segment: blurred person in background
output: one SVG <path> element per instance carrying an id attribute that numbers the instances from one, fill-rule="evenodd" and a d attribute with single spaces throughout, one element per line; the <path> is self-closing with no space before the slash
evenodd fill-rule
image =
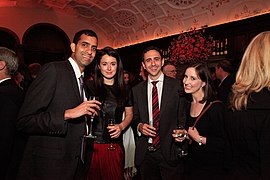
<path id="1" fill-rule="evenodd" d="M 174 65 L 170 63 L 166 63 L 163 67 L 162 70 L 165 75 L 173 78 L 176 78 L 177 72 L 175 65 Z"/>
<path id="2" fill-rule="evenodd" d="M 231 89 L 233 84 L 235 80 L 234 77 L 231 72 L 232 72 L 232 66 L 229 60 L 223 60 L 217 64 L 215 74 L 216 74 L 216 78 L 220 80 L 220 83 L 217 90 L 218 90 L 218 99 L 222 101 L 226 106 L 228 102 L 228 100 L 229 94 L 231 93 Z"/>
<path id="3" fill-rule="evenodd" d="M 15 126 L 16 122 L 17 115 L 21 106 L 23 99 L 23 92 L 21 88 L 19 88 L 12 78 L 12 77 L 16 72 L 18 68 L 18 60 L 17 55 L 13 51 L 9 49 L 4 47 L 0 47 L 0 120 L 1 124 L 0 129 L 0 145 L 1 149 L 0 156 L 1 169 L 0 170 L 0 179 L 7 180 L 11 179 L 15 179 L 17 172 L 17 168 L 23 151 L 23 147 L 18 146 L 18 143 L 14 142 L 18 140 L 17 137 L 19 136 Z"/>
<path id="4" fill-rule="evenodd" d="M 33 63 L 28 66 L 32 79 L 34 80 L 40 71 L 42 66 L 40 65 L 42 64 L 37 63 Z"/>

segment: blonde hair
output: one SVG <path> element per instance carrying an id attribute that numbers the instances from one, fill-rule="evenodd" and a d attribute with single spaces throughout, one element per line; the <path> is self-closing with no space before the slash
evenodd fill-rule
<path id="1" fill-rule="evenodd" d="M 249 95 L 253 92 L 257 92 L 261 91 L 265 87 L 270 88 L 270 31 L 266 31 L 261 33 L 254 37 L 248 46 L 243 56 L 240 66 L 236 75 L 236 80 L 232 88 L 233 94 L 231 98 L 231 104 L 233 109 L 236 110 L 247 109 L 247 103 Z"/>

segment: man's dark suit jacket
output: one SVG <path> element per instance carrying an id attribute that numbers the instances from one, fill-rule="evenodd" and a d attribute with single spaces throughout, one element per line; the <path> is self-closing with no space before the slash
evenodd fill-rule
<path id="1" fill-rule="evenodd" d="M 1 122 L 0 131 L 0 162 L 1 166 L 0 171 L 0 179 L 7 179 L 7 173 L 11 167 L 12 158 L 14 154 L 13 153 L 13 149 L 15 145 L 15 139 L 17 136 L 16 128 L 15 125 L 18 112 L 23 100 L 23 92 L 16 84 L 11 78 L 0 83 L 0 124 Z M 15 154 L 14 158 L 20 158 L 19 154 Z M 16 174 L 16 171 L 11 173 Z M 20 148 L 20 151 L 24 150 Z"/>
<path id="2" fill-rule="evenodd" d="M 73 180 L 76 173 L 77 166 L 80 160 L 79 158 L 80 154 L 81 138 L 85 130 L 84 118 L 82 117 L 66 121 L 64 119 L 64 111 L 76 107 L 81 103 L 79 91 L 75 73 L 69 61 L 64 61 L 62 62 L 55 62 L 44 65 L 38 77 L 33 81 L 26 94 L 25 100 L 19 114 L 17 124 L 17 128 L 21 131 L 29 134 L 29 139 L 27 143 L 19 174 L 19 179 L 60 180 Z"/>
<path id="3" fill-rule="evenodd" d="M 185 99 L 181 96 L 180 96 L 183 92 L 180 81 L 175 79 L 164 76 L 161 104 L 160 111 L 160 137 L 161 151 L 168 163 L 174 166 L 178 161 L 176 153 L 177 153 L 175 142 L 172 136 L 172 132 L 177 126 L 178 121 L 185 121 L 185 114 L 184 105 Z M 139 123 L 149 123 L 148 103 L 147 96 L 147 86 L 148 80 L 142 82 L 133 88 L 134 102 L 134 113 L 133 124 L 137 127 Z M 139 166 L 144 159 L 147 150 L 148 142 L 149 137 L 142 135 L 138 137 L 136 146 L 135 159 L 135 163 Z"/>
<path id="4" fill-rule="evenodd" d="M 228 104 L 229 100 L 229 98 L 228 100 L 230 93 L 231 95 L 231 90 L 233 83 L 234 85 L 235 79 L 234 81 L 234 76 L 230 74 L 231 75 L 229 75 L 223 80 L 219 86 L 218 91 L 218 99 L 222 101 L 224 104 Z"/>

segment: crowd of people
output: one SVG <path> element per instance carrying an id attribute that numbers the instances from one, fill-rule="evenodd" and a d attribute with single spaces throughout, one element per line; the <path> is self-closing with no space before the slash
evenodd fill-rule
<path id="1" fill-rule="evenodd" d="M 48 180 L 60 179 L 67 180 L 128 180 L 132 179 L 147 180 L 175 179 L 192 180 L 198 179 L 217 180 L 235 179 L 266 180 L 270 178 L 270 31 L 263 32 L 254 37 L 246 49 L 239 67 L 235 72 L 229 60 L 219 61 L 216 66 L 211 68 L 205 63 L 188 64 L 185 69 L 181 78 L 177 76 L 177 66 L 164 61 L 160 48 L 149 46 L 143 50 L 140 74 L 134 75 L 124 69 L 121 58 L 117 51 L 110 46 L 98 50 L 98 36 L 94 31 L 86 29 L 76 33 L 70 46 L 72 53 L 68 60 L 48 63 L 42 66 L 37 63 L 29 65 L 31 80 L 27 86 L 22 84 L 25 75 L 20 71 L 17 54 L 8 48 L 0 47 L 0 110 L 2 126 L 0 136 L 1 152 L 1 167 L 0 179 L 33 180 L 31 179 Z M 84 77 L 86 68 L 91 63 L 95 64 L 91 79 Z"/>

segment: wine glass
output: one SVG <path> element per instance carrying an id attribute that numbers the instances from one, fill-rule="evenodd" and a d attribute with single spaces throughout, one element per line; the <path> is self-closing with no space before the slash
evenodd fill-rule
<path id="1" fill-rule="evenodd" d="M 92 126 L 95 115 L 94 112 L 90 117 L 90 122 L 88 125 L 87 120 L 86 118 L 86 135 L 87 133 L 86 137 L 89 138 L 96 138 L 96 136 L 94 136 L 92 130 Z M 90 95 L 89 100 L 99 100 L 99 97 L 95 96 L 91 96 Z"/>
<path id="2" fill-rule="evenodd" d="M 111 127 L 115 125 L 115 119 L 114 118 L 110 118 L 107 120 L 108 126 L 109 127 Z M 111 141 L 109 148 L 108 146 L 108 150 L 115 150 L 116 148 Z"/>
<path id="3" fill-rule="evenodd" d="M 184 126 L 180 125 L 178 126 L 177 126 L 175 130 L 176 134 L 176 137 L 182 137 L 180 138 L 184 137 L 184 138 L 188 136 L 188 135 L 185 131 L 185 130 Z"/>
<path id="4" fill-rule="evenodd" d="M 153 138 L 151 138 L 153 137 L 149 138 L 148 143 L 148 148 L 147 146 L 148 151 L 153 152 L 157 151 L 156 150 L 156 148 L 153 144 Z M 151 121 L 150 120 L 149 125 L 153 126 L 153 122 Z"/>
<path id="5" fill-rule="evenodd" d="M 180 142 L 178 148 L 179 146 L 178 153 L 178 157 L 184 157 L 188 155 L 187 147 L 188 145 L 185 140 L 185 139 L 182 141 L 184 142 Z M 178 125 L 175 130 L 176 137 L 185 138 L 189 136 L 188 135 L 183 125 Z"/>

